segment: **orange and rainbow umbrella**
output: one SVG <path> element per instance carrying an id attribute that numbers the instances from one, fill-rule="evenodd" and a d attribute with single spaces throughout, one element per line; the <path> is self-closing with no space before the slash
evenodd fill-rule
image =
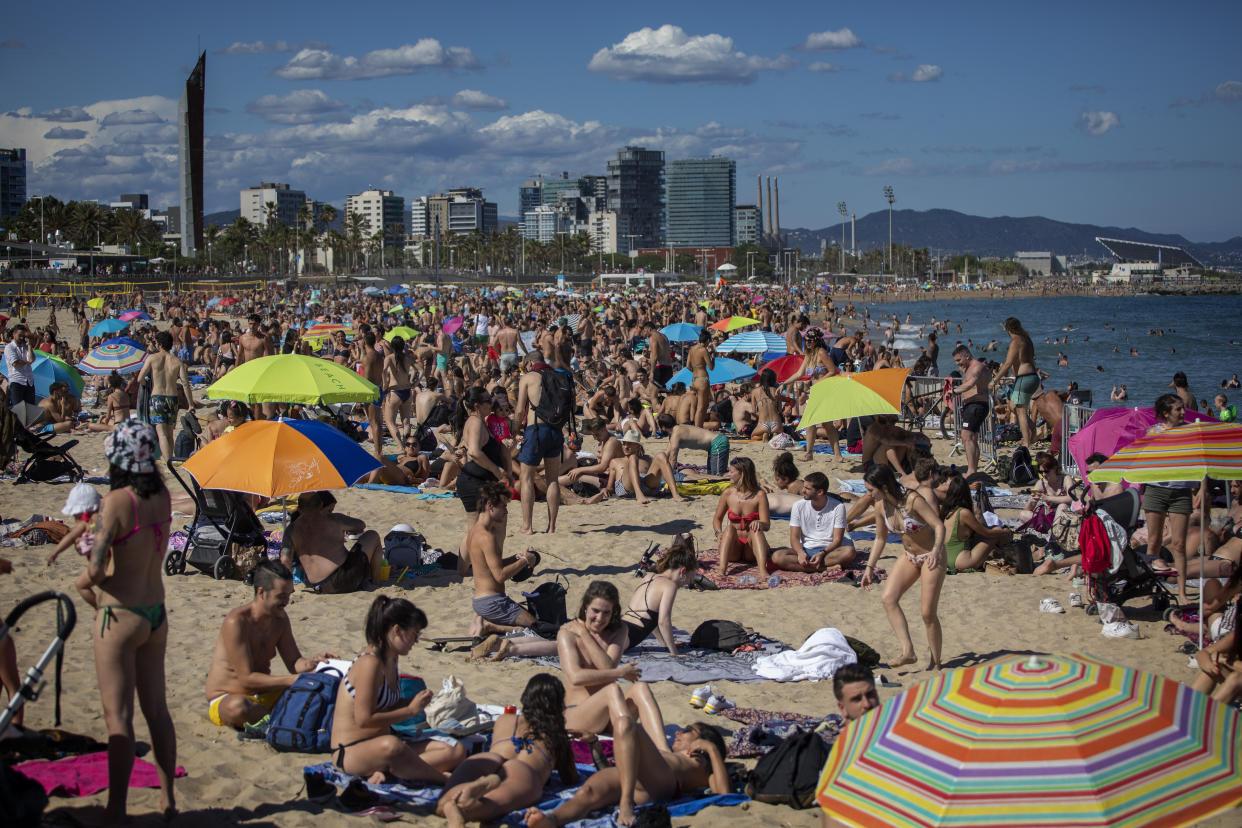
<path id="1" fill-rule="evenodd" d="M 918 826 L 1110 826 L 1185 825 L 1238 806 L 1242 799 L 1242 732 L 1237 711 L 1171 679 L 1080 656 L 1012 656 L 974 667 L 951 670 L 906 691 L 847 725 L 837 740 L 821 775 L 816 797 L 827 814 L 848 825 Z"/>
<path id="2" fill-rule="evenodd" d="M 885 368 L 866 372 L 839 375 L 818 381 L 811 388 L 799 429 L 826 422 L 880 414 L 899 414 L 902 390 L 909 371 L 902 368 Z"/>
<path id="3" fill-rule="evenodd" d="M 731 332 L 747 326 L 760 324 L 759 320 L 743 316 L 731 316 L 715 323 L 709 326 L 709 329 L 725 332 Z"/>
<path id="4" fill-rule="evenodd" d="M 1242 426 L 1232 423 L 1198 421 L 1141 437 L 1116 452 L 1089 475 L 1090 480 L 1115 482 L 1124 479 L 1132 483 L 1148 483 L 1170 481 L 1200 481 L 1206 477 L 1221 480 L 1242 479 Z"/>

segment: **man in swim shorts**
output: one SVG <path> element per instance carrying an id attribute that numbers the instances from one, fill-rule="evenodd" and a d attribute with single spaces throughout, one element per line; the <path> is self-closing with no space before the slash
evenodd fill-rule
<path id="1" fill-rule="evenodd" d="M 299 497 L 297 514 L 287 528 L 281 555 L 281 562 L 291 568 L 295 560 L 302 566 L 309 586 L 321 594 L 343 594 L 361 590 L 368 579 L 375 584 L 380 583 L 383 547 L 380 537 L 374 530 L 367 530 L 363 520 L 333 513 L 336 503 L 335 496 L 326 491 L 305 493 Z M 359 535 L 358 540 L 348 550 L 345 545 L 345 532 Z"/>
<path id="2" fill-rule="evenodd" d="M 287 567 L 276 561 L 262 561 L 253 569 L 254 597 L 250 602 L 233 610 L 227 615 L 219 633 L 206 681 L 206 697 L 208 701 L 208 717 L 213 724 L 241 729 L 245 724 L 253 724 L 268 715 L 283 692 L 294 683 L 299 674 L 314 671 L 318 662 L 337 657 L 328 651 L 312 658 L 302 657 L 292 632 L 286 609 L 293 591 L 293 575 Z M 289 675 L 271 676 L 271 660 L 279 653 Z"/>
<path id="3" fill-rule="evenodd" d="M 988 416 L 990 398 L 988 390 L 991 378 L 990 370 L 985 362 L 975 359 L 966 345 L 959 345 L 953 350 L 952 357 L 962 374 L 962 378 L 956 389 L 961 399 L 961 409 L 959 413 L 960 433 L 967 462 L 966 477 L 970 477 L 978 471 L 979 446 L 978 434 Z"/>
<path id="4" fill-rule="evenodd" d="M 480 485 L 477 496 L 478 516 L 475 523 L 468 531 L 463 544 L 464 552 L 469 558 L 474 584 L 472 607 L 474 616 L 470 629 L 471 636 L 482 636 L 494 633 L 502 634 L 513 630 L 533 626 L 535 617 L 506 595 L 504 585 L 507 580 L 534 566 L 537 558 L 528 550 L 507 561 L 503 559 L 503 547 L 508 521 L 508 506 L 511 496 L 507 487 L 498 481 L 491 481 Z"/>
<path id="5" fill-rule="evenodd" d="M 177 421 L 177 413 L 180 406 L 178 387 L 179 381 L 184 391 L 186 401 L 192 400 L 192 391 L 187 369 L 183 361 L 171 352 L 173 344 L 171 335 L 166 331 L 159 331 L 154 336 L 157 351 L 147 357 L 137 379 L 139 386 L 150 376 L 152 382 L 150 402 L 150 421 L 155 426 L 162 456 L 166 458 L 173 457 L 173 431 Z"/>
<path id="6" fill-rule="evenodd" d="M 667 453 L 672 471 L 676 471 L 679 451 L 685 448 L 703 450 L 708 453 L 707 472 L 710 476 L 723 476 L 727 473 L 731 447 L 727 436 L 715 431 L 688 424 L 682 424 L 671 428 L 669 449 Z"/>

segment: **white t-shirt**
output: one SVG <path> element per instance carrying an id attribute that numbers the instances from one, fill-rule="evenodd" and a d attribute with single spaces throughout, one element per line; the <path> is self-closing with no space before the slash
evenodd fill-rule
<path id="1" fill-rule="evenodd" d="M 20 346 L 14 341 L 4 344 L 4 358 L 9 371 L 8 379 L 11 384 L 18 384 L 30 386 L 34 386 L 34 380 L 32 364 L 32 349 L 28 342 L 25 346 Z M 24 360 L 28 364 L 21 366 L 15 366 L 17 360 Z"/>
<path id="2" fill-rule="evenodd" d="M 790 525 L 801 530 L 803 548 L 824 547 L 829 546 L 833 541 L 836 529 L 847 527 L 845 503 L 829 495 L 822 510 L 816 510 L 811 501 L 804 498 L 795 503 L 791 511 Z"/>
<path id="3" fill-rule="evenodd" d="M 484 314 L 477 314 L 475 322 L 475 330 L 476 336 L 484 336 L 488 335 L 489 323 L 489 317 Z"/>

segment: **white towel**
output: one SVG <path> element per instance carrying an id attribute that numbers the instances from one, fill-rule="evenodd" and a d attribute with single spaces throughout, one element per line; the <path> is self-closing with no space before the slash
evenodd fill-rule
<path id="1" fill-rule="evenodd" d="M 764 678 L 780 681 L 792 681 L 829 679 L 844 665 L 857 663 L 857 656 L 840 631 L 834 628 L 821 628 L 811 635 L 798 650 L 789 650 L 756 659 L 753 668 L 756 674 Z"/>

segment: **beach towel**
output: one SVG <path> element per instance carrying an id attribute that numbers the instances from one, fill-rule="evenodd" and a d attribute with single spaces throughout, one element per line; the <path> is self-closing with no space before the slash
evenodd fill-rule
<path id="1" fill-rule="evenodd" d="M 740 577 L 746 575 L 757 577 L 754 564 L 735 561 L 730 563 L 725 576 L 718 575 L 719 553 L 717 549 L 698 550 L 699 572 L 720 589 L 772 589 L 766 580 L 750 583 L 738 582 Z M 777 588 L 797 586 L 813 586 L 822 584 L 843 582 L 852 584 L 861 581 L 867 556 L 861 554 L 850 567 L 823 573 L 808 573 L 772 569 L 773 574 L 779 574 L 781 581 Z M 874 572 L 875 582 L 885 580 L 886 570 L 877 567 Z M 874 534 L 859 532 L 850 534 L 858 539 L 865 539 L 868 534 L 873 541 Z"/>
<path id="2" fill-rule="evenodd" d="M 43 786 L 47 794 L 74 797 L 89 796 L 107 788 L 108 782 L 107 751 L 55 760 L 34 760 L 15 765 L 14 769 Z M 159 781 L 156 766 L 136 757 L 128 786 L 135 788 L 159 788 Z M 179 778 L 186 775 L 185 769 L 178 765 L 175 769 L 175 776 Z"/>
<path id="3" fill-rule="evenodd" d="M 826 747 L 831 748 L 844 723 L 841 716 L 832 713 L 823 718 L 808 715 L 764 710 L 759 708 L 729 708 L 720 711 L 720 715 L 745 725 L 734 733 L 727 747 L 727 758 L 735 759 L 756 757 L 764 755 L 797 729 L 814 730 L 824 741 Z"/>
<path id="4" fill-rule="evenodd" d="M 353 488 L 359 489 L 411 494 L 421 494 L 421 490 L 417 487 L 396 485 L 366 483 L 364 484 L 356 484 Z"/>
<path id="5" fill-rule="evenodd" d="M 726 479 L 725 481 L 692 481 L 678 482 L 677 485 L 678 492 L 682 495 L 717 495 L 721 493 L 731 485 Z"/>
<path id="6" fill-rule="evenodd" d="M 771 655 L 766 655 L 756 659 L 754 666 L 755 673 L 763 678 L 779 681 L 793 681 L 830 679 L 843 666 L 857 663 L 857 655 L 846 640 L 845 636 L 835 628 L 825 627 L 814 632 L 798 650 L 789 650 Z"/>
<path id="7" fill-rule="evenodd" d="M 439 786 L 409 786 L 399 783 L 373 784 L 344 773 L 331 762 L 304 767 L 303 772 L 317 777 L 342 789 L 356 779 L 385 803 L 425 815 L 433 814 L 435 804 L 444 789 Z M 671 816 L 689 816 L 711 805 L 735 805 L 747 800 L 742 793 L 699 797 L 685 796 L 667 804 Z M 580 786 L 565 786 L 560 782 L 558 774 L 554 771 L 543 791 L 544 797 L 536 806 L 544 812 L 554 810 L 561 802 L 572 797 Z M 615 825 L 610 813 L 602 813 L 567 824 L 575 828 L 610 828 Z M 511 812 L 499 820 L 503 825 L 524 826 L 525 808 Z M 594 773 L 595 769 L 592 765 L 579 763 L 577 767 L 582 781 Z"/>
<path id="8" fill-rule="evenodd" d="M 456 497 L 455 493 L 445 492 L 428 493 L 424 492 L 416 496 L 415 499 L 422 501 L 429 500 L 450 499 Z"/>
<path id="9" fill-rule="evenodd" d="M 686 685 L 699 685 L 715 681 L 756 682 L 762 680 L 753 672 L 752 665 L 759 656 L 776 654 L 787 649 L 786 644 L 760 636 L 757 645 L 759 649 L 747 652 L 729 653 L 690 647 L 688 633 L 674 631 L 679 653 L 674 657 L 652 637 L 624 653 L 623 660 L 627 663 L 635 663 L 642 672 L 643 681 L 651 682 L 667 680 Z M 560 669 L 560 662 L 557 656 L 545 656 L 531 659 L 537 665 Z"/>

